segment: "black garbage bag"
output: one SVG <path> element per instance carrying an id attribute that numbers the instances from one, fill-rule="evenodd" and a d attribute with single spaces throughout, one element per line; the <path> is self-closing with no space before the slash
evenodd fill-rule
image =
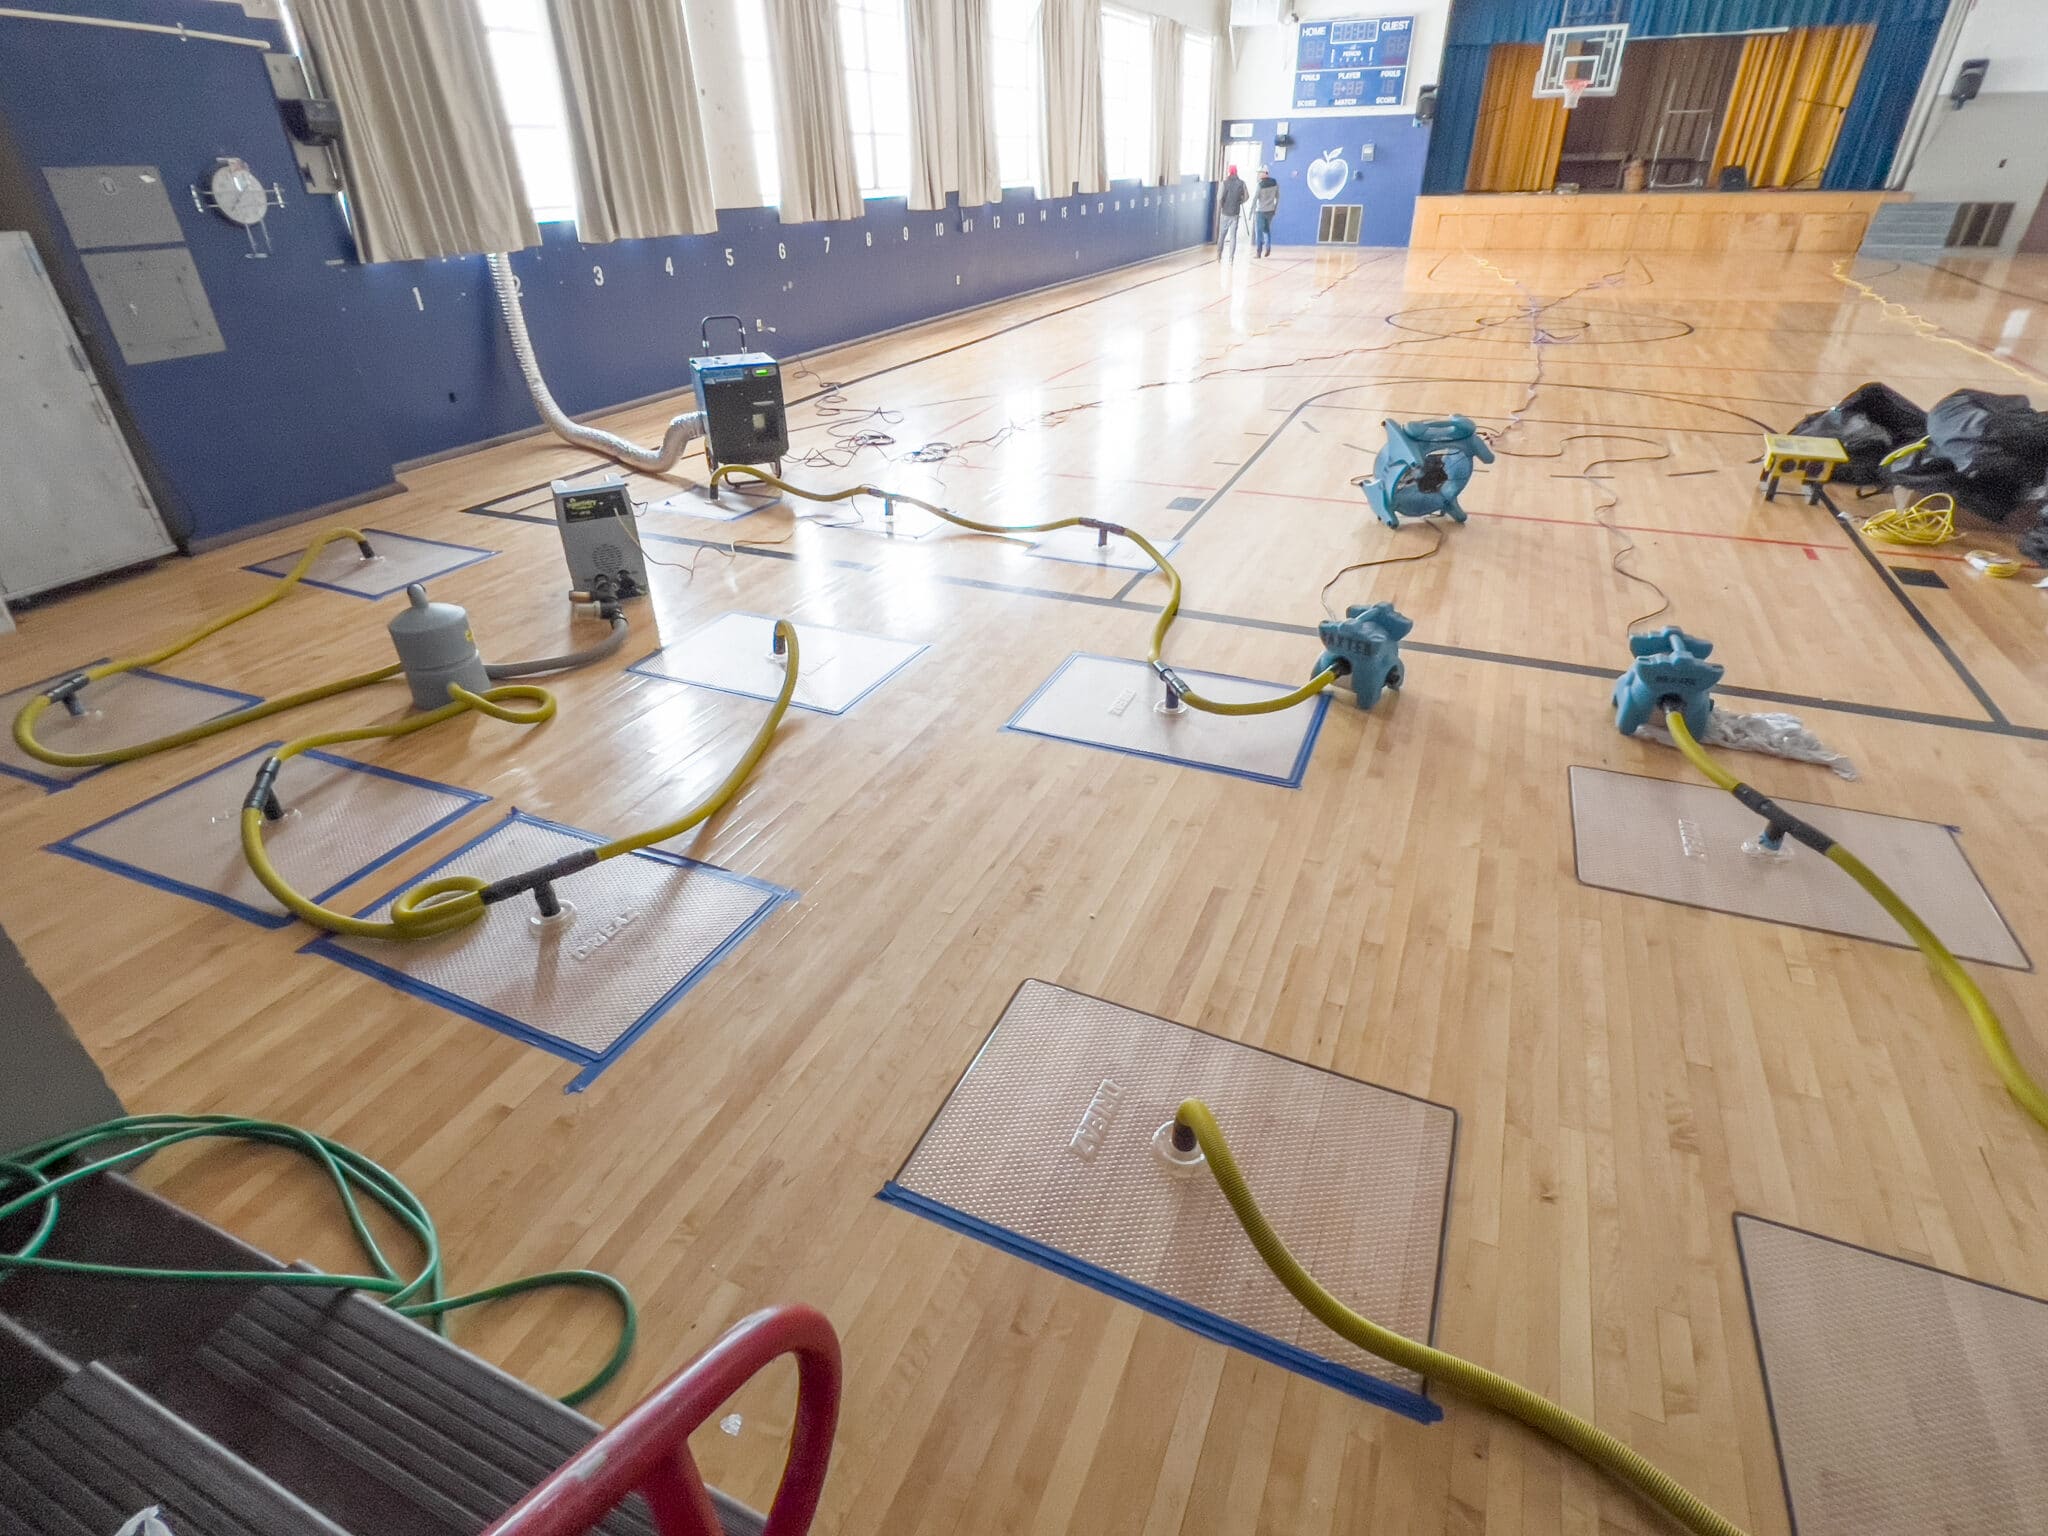
<path id="1" fill-rule="evenodd" d="M 1862 385 L 1832 409 L 1805 418 L 1790 430 L 1792 435 L 1834 438 L 1842 443 L 1850 461 L 1831 477 L 1835 483 L 1863 486 L 1887 484 L 1880 462 L 1890 453 L 1927 435 L 1928 421 L 1926 413 L 1889 386 L 1874 382 Z"/>
<path id="2" fill-rule="evenodd" d="M 2019 537 L 2018 544 L 2021 554 L 2038 565 L 2048 566 L 2048 520 L 2044 520 Z"/>
<path id="3" fill-rule="evenodd" d="M 2048 416 L 2034 410 L 2027 397 L 1963 389 L 1943 398 L 1927 415 L 1927 446 L 1902 457 L 1887 470 L 1892 483 L 1915 489 L 1948 492 L 1962 508 L 1988 520 L 2002 523 L 2018 509 L 2048 500 Z"/>

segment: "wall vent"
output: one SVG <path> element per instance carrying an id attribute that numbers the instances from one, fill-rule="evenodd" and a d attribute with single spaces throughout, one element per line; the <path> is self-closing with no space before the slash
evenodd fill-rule
<path id="1" fill-rule="evenodd" d="M 1355 244 L 1359 242 L 1362 217 L 1362 205 L 1324 205 L 1320 210 L 1317 243 L 1332 243 Z"/>
<path id="2" fill-rule="evenodd" d="M 1967 248 L 1998 247 L 2016 205 L 2009 202 L 1966 202 L 1958 205 L 1945 242 L 1948 248 Z"/>

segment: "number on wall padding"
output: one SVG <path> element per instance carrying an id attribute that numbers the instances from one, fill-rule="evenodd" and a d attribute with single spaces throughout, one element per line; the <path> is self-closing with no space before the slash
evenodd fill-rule
<path id="1" fill-rule="evenodd" d="M 787 260 L 787 255 L 786 244 L 783 242 L 777 242 L 778 259 Z"/>
<path id="2" fill-rule="evenodd" d="M 735 264 L 733 248 L 727 246 L 724 250 L 724 256 L 725 264 L 729 267 L 733 267 Z"/>
<path id="3" fill-rule="evenodd" d="M 873 232 L 870 230 L 865 232 L 865 242 L 866 246 L 871 248 L 873 243 Z"/>
<path id="4" fill-rule="evenodd" d="M 601 266 L 594 264 L 592 268 L 594 282 L 595 286 L 603 287 L 605 280 L 604 272 Z"/>
<path id="5" fill-rule="evenodd" d="M 674 272 L 673 257 L 667 257 L 664 261 L 664 267 L 667 275 L 673 276 Z"/>

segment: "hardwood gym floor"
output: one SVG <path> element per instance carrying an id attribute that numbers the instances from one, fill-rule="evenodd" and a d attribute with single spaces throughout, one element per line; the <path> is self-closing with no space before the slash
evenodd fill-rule
<path id="1" fill-rule="evenodd" d="M 957 535 L 901 544 L 766 512 L 734 526 L 662 515 L 666 532 L 788 542 L 658 571 L 626 658 L 734 607 L 930 640 L 927 655 L 844 719 L 794 713 L 744 798 L 683 850 L 802 891 L 584 1094 L 568 1064 L 300 951 L 304 930 L 267 931 L 39 849 L 267 738 L 257 728 L 104 774 L 59 795 L 0 779 L 0 915 L 131 1107 L 280 1117 L 349 1141 L 398 1171 L 438 1213 L 456 1288 L 563 1265 L 609 1268 L 641 1297 L 641 1348 L 595 1411 L 612 1416 L 742 1313 L 782 1298 L 822 1306 L 846 1340 L 848 1395 L 821 1530 L 855 1533 L 1655 1532 L 1646 1509 L 1519 1427 L 1457 1403 L 1425 1430 L 874 1201 L 1022 978 L 1042 977 L 1457 1107 L 1462 1119 L 1437 1341 L 1592 1416 L 1756 1533 L 1788 1528 L 1730 1217 L 1741 1210 L 2048 1295 L 2048 1140 L 2003 1093 L 1960 1014 L 1915 953 L 1649 902 L 1576 883 L 1565 770 L 1575 763 L 1688 779 L 1675 753 L 1615 734 L 1607 692 L 1648 592 L 1609 569 L 1624 537 L 1685 628 L 1715 640 L 1737 705 L 1781 697 L 1863 774 L 1747 757 L 1744 775 L 1780 795 L 1951 823 L 2026 947 L 2048 954 L 2048 593 L 1975 574 L 1961 552 L 2012 545 L 1994 530 L 1929 553 L 1870 555 L 1825 509 L 1755 495 L 1756 419 L 1780 428 L 1875 377 L 1926 404 L 1964 384 L 2048 396 L 2048 261 L 1854 271 L 1953 337 L 2010 352 L 2024 380 L 1839 284 L 1826 258 L 1286 252 L 1227 274 L 1199 251 L 812 359 L 852 408 L 901 412 L 890 424 L 798 411 L 806 446 L 836 425 L 961 444 L 957 462 L 789 469 L 806 485 L 881 480 L 999 520 L 1091 512 L 1185 540 L 1188 610 L 1168 649 L 1181 665 L 1276 679 L 1308 675 L 1321 587 L 1342 565 L 1426 546 L 1427 529 L 1382 530 L 1350 481 L 1370 468 L 1382 417 L 1468 413 L 1498 428 L 1541 385 L 1436 558 L 1346 575 L 1331 603 L 1389 599 L 1415 620 L 1405 691 L 1367 716 L 1339 696 L 1298 793 L 998 730 L 1069 651 L 1140 655 L 1160 586 Z M 764 706 L 624 674 L 616 662 L 556 681 L 561 717 L 533 732 L 470 719 L 365 754 L 606 834 L 654 821 L 722 774 Z M 487 657 L 556 650 L 569 633 L 554 529 L 463 511 L 592 460 L 539 436 L 421 469 L 362 523 L 502 550 L 435 588 L 470 608 Z M 296 543 L 286 531 L 33 610 L 0 655 L 0 686 L 159 642 L 263 589 L 241 566 Z M 310 589 L 177 661 L 177 673 L 266 695 L 384 661 L 390 609 Z M 306 1170 L 229 1151 L 155 1166 L 150 1180 L 284 1256 L 353 1266 L 345 1230 Z M 535 1383 L 564 1388 L 603 1350 L 614 1321 L 602 1302 L 564 1298 L 465 1316 L 454 1336 Z M 779 1470 L 790 1375 L 745 1394 L 736 1431 L 698 1437 L 706 1475 L 759 1505 Z M 2041 976 L 1973 967 L 2037 1075 L 2048 1076 Z M 397 715 L 397 689 L 305 709 L 274 735 Z M 477 831 L 480 811 L 338 903 L 351 908 Z M 1947 589 L 1893 588 L 1880 565 L 1936 569 Z M 610 423 L 647 439 L 666 412 L 646 407 Z"/>

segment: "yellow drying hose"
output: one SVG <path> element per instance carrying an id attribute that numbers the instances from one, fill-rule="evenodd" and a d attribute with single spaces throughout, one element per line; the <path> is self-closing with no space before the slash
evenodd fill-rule
<path id="1" fill-rule="evenodd" d="M 52 704 L 69 701 L 88 683 L 163 663 L 215 634 L 274 605 L 300 582 L 324 547 L 344 539 L 355 541 L 368 559 L 371 547 L 362 532 L 338 527 L 318 534 L 292 569 L 269 593 L 208 623 L 155 652 L 100 664 L 73 674 L 31 698 L 14 719 L 13 737 L 23 752 L 40 761 L 64 768 L 89 768 L 127 762 L 185 745 L 293 708 L 387 680 L 402 671 L 398 663 L 265 701 L 147 742 L 95 752 L 67 753 L 43 745 L 34 737 L 36 722 Z"/>
<path id="2" fill-rule="evenodd" d="M 1915 911 L 1857 857 L 1833 839 L 1790 814 L 1719 765 L 1693 737 L 1680 711 L 1670 710 L 1666 717 L 1667 727 L 1682 753 L 1705 777 L 1764 817 L 1771 832 L 1792 836 L 1846 871 L 1903 929 L 1960 1002 L 1973 1025 L 1981 1045 L 2009 1093 L 2036 1122 L 2048 1130 L 2048 1095 L 2033 1081 L 2013 1051 L 1998 1016 L 1969 973 Z"/>
<path id="3" fill-rule="evenodd" d="M 1320 1285 L 1295 1258 L 1264 1217 L 1210 1108 L 1193 1098 L 1180 1105 L 1175 1125 L 1191 1133 L 1218 1185 L 1249 1240 L 1276 1278 L 1316 1319 L 1344 1339 L 1394 1365 L 1415 1372 L 1519 1420 L 1640 1493 L 1698 1536 L 1744 1536 L 1743 1532 L 1626 1444 L 1526 1387 L 1460 1357 L 1407 1338 L 1351 1310 Z"/>
<path id="4" fill-rule="evenodd" d="M 404 736 L 472 710 L 513 724 L 534 725 L 553 717 L 556 702 L 544 689 L 529 685 L 504 685 L 479 694 L 452 685 L 450 704 L 391 724 L 325 733 L 286 743 L 265 761 L 243 806 L 240 823 L 244 857 L 265 888 L 294 915 L 310 924 L 344 936 L 404 941 L 430 938 L 457 931 L 477 921 L 491 904 L 552 885 L 552 881 L 602 862 L 684 834 L 719 812 L 733 799 L 765 755 L 793 697 L 799 674 L 798 640 L 793 624 L 778 618 L 772 631 L 786 654 L 782 686 L 766 718 L 733 768 L 702 800 L 674 820 L 565 857 L 541 868 L 489 883 L 468 875 L 442 876 L 409 889 L 393 902 L 389 921 L 362 920 L 321 905 L 293 889 L 269 858 L 262 833 L 278 772 L 285 761 L 315 748 L 359 740 Z M 530 709 L 513 708 L 514 700 L 533 701 Z"/>
<path id="5" fill-rule="evenodd" d="M 865 484 L 824 492 L 806 490 L 750 465 L 721 465 L 711 476 L 712 489 L 739 474 L 805 500 L 822 503 L 848 500 L 861 494 L 914 506 L 949 523 L 973 532 L 998 536 L 1046 533 L 1073 527 L 1084 527 L 1128 538 L 1148 556 L 1169 583 L 1169 594 L 1152 631 L 1147 662 L 1184 703 L 1206 713 L 1231 716 L 1263 715 L 1291 708 L 1313 698 L 1343 677 L 1343 668 L 1324 668 L 1302 686 L 1281 695 L 1241 703 L 1212 700 L 1189 687 L 1183 678 L 1163 661 L 1165 639 L 1178 614 L 1183 592 L 1181 575 L 1162 552 L 1138 530 L 1088 517 L 1071 516 L 1034 524 L 1000 525 L 981 522 L 917 497 Z"/>

